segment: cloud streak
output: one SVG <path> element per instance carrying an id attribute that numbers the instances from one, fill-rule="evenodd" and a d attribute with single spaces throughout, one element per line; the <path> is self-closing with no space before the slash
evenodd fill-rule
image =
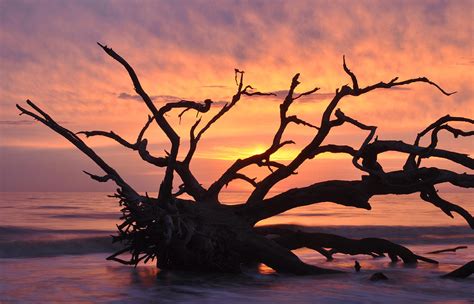
<path id="1" fill-rule="evenodd" d="M 30 125 L 34 123 L 34 121 L 32 120 L 16 120 L 18 121 L 10 120 L 1 120 L 0 123 L 0 125 L 15 126 Z"/>
<path id="2" fill-rule="evenodd" d="M 168 95 L 153 95 L 149 97 L 154 101 L 161 102 L 176 102 L 184 99 L 176 96 Z M 123 92 L 119 94 L 118 94 L 117 98 L 127 100 L 131 100 L 143 102 L 142 98 L 138 95 L 134 94 L 134 95 Z"/>

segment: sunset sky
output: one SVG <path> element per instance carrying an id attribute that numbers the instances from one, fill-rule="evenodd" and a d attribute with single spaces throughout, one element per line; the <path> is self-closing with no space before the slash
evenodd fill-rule
<path id="1" fill-rule="evenodd" d="M 125 70 L 98 47 L 96 41 L 109 45 L 134 67 L 144 88 L 159 106 L 166 102 L 184 99 L 199 101 L 209 98 L 215 101 L 212 111 L 202 117 L 205 121 L 235 93 L 234 68 L 245 70 L 245 82 L 265 92 L 277 92 L 277 97 L 245 97 L 204 135 L 191 168 L 205 186 L 210 184 L 234 159 L 251 155 L 267 147 L 278 125 L 279 105 L 295 73 L 301 73 L 299 91 L 320 87 L 318 93 L 295 102 L 290 111 L 317 126 L 321 114 L 337 88 L 351 81 L 342 69 L 342 55 L 363 86 L 397 77 L 401 79 L 426 76 L 447 90 L 459 92 L 447 98 L 430 85 L 417 84 L 397 89 L 377 91 L 358 98 L 346 98 L 339 106 L 345 113 L 369 125 L 378 125 L 377 135 L 381 139 L 401 139 L 412 144 L 417 133 L 439 117 L 447 114 L 474 117 L 473 1 L 137 1 L 10 1 L 0 0 L 0 191 L 114 191 L 115 185 L 95 183 L 81 171 L 102 172 L 68 142 L 44 126 L 18 114 L 15 104 L 31 99 L 66 127 L 74 131 L 89 130 L 112 130 L 133 142 L 150 112 L 139 99 Z M 157 191 L 163 171 L 142 162 L 139 157 L 110 140 L 97 138 L 86 140 L 139 191 Z M 351 166 L 349 157 L 324 155 L 301 168 L 298 175 L 279 185 L 278 189 L 306 185 L 323 179 L 358 178 L 361 174 Z M 297 143 L 275 156 L 283 161 L 288 160 L 314 136 L 314 129 L 293 125 L 285 134 L 285 139 L 293 139 Z M 328 143 L 346 143 L 358 148 L 367 134 L 352 127 L 341 127 L 328 138 Z M 188 129 L 196 120 L 195 112 L 188 111 L 179 124 L 178 111 L 167 116 L 182 136 L 183 150 L 187 147 Z M 452 139 L 444 133 L 439 146 L 472 155 L 474 151 L 473 139 Z M 154 125 L 146 135 L 156 156 L 163 156 L 169 142 Z M 401 155 L 391 154 L 382 160 L 387 169 L 397 169 L 402 162 Z M 466 171 L 446 162 L 433 160 L 432 164 Z M 230 189 L 245 189 L 248 185 L 237 182 Z M 251 170 L 250 175 L 261 177 L 266 171 Z"/>

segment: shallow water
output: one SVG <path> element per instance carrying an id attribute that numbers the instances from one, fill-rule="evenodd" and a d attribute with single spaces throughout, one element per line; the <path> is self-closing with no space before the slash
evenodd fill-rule
<path id="1" fill-rule="evenodd" d="M 107 261 L 105 257 L 113 250 L 108 235 L 112 234 L 119 214 L 115 200 L 107 198 L 105 193 L 2 193 L 0 204 L 2 223 L 0 229 L 0 302 L 31 302 L 38 303 L 61 302 L 122 303 L 159 302 L 240 303 L 244 302 L 273 303 L 474 303 L 474 278 L 463 280 L 446 280 L 438 277 L 474 258 L 474 234 L 459 217 L 452 219 L 430 205 L 422 202 L 415 196 L 391 196 L 374 200 L 371 212 L 328 204 L 315 205 L 295 210 L 269 221 L 305 225 L 311 230 L 334 233 L 349 237 L 383 237 L 406 245 L 415 252 L 421 254 L 438 249 L 466 245 L 469 249 L 435 255 L 424 254 L 440 261 L 439 265 L 420 263 L 415 267 L 407 267 L 399 263 L 393 264 L 386 258 L 378 259 L 362 256 L 353 257 L 337 254 L 333 262 L 327 262 L 318 254 L 307 249 L 295 251 L 303 260 L 323 267 L 346 270 L 352 274 L 334 276 L 298 277 L 276 274 L 263 265 L 256 269 L 245 269 L 242 275 L 203 274 L 174 272 L 160 272 L 151 265 L 142 265 L 134 268 Z M 467 209 L 474 213 L 472 194 L 448 193 L 452 201 L 460 203 Z M 376 271 L 381 271 L 390 278 L 384 282 L 372 282 L 367 279 Z M 242 193 L 226 193 L 226 200 L 232 202 L 238 202 Z M 363 267 L 361 273 L 352 273 L 353 262 L 357 259 Z"/>

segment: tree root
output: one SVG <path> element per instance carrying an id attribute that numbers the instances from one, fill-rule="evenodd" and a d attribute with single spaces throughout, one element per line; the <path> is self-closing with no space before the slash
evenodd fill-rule
<path id="1" fill-rule="evenodd" d="M 442 278 L 465 278 L 469 277 L 473 272 L 474 274 L 474 260 L 472 260 L 464 265 L 449 273 L 442 276 Z"/>
<path id="2" fill-rule="evenodd" d="M 363 254 L 375 257 L 384 257 L 386 253 L 393 262 L 397 262 L 400 258 L 405 264 L 416 263 L 420 260 L 429 263 L 438 264 L 438 262 L 429 258 L 417 255 L 407 248 L 384 239 L 377 238 L 352 239 L 332 234 L 322 233 L 312 233 L 300 231 L 295 231 L 287 228 L 277 227 L 258 227 L 254 230 L 263 235 L 273 235 L 273 240 L 280 245 L 291 250 L 305 247 L 319 252 L 329 260 L 332 259 L 333 254 L 338 253 L 353 255 Z"/>
<path id="3" fill-rule="evenodd" d="M 299 275 L 309 275 L 332 274 L 344 273 L 341 271 L 322 268 L 313 265 L 307 264 L 302 261 L 285 246 L 277 242 L 258 235 L 252 235 L 247 239 L 245 243 L 248 247 L 250 257 L 266 265 L 280 273 L 287 273 Z"/>

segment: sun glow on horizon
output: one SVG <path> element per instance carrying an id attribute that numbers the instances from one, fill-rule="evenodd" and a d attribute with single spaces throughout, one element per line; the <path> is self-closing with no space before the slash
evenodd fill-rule
<path id="1" fill-rule="evenodd" d="M 259 144 L 255 145 L 240 147 L 227 147 L 223 146 L 219 147 L 215 147 L 206 151 L 199 152 L 196 154 L 196 158 L 204 159 L 223 160 L 232 160 L 243 159 L 255 155 L 260 154 L 265 152 L 267 148 L 264 145 Z M 271 155 L 270 159 L 274 161 L 291 161 L 299 154 L 301 150 L 297 148 L 291 148 L 287 147 L 279 150 Z M 329 159 L 348 159 L 352 157 L 344 154 L 323 153 L 317 156 L 318 158 Z"/>

